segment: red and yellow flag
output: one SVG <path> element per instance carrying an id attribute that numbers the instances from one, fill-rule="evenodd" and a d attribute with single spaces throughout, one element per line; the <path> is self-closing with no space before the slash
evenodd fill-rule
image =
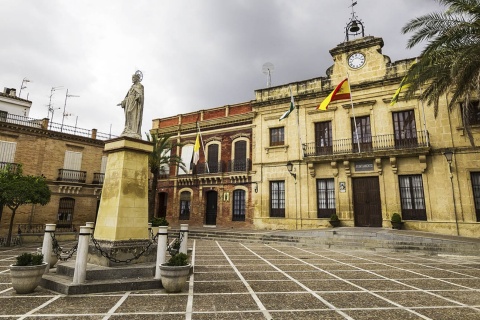
<path id="1" fill-rule="evenodd" d="M 350 99 L 350 90 L 348 80 L 348 78 L 346 78 L 338 85 L 337 86 L 322 102 L 317 109 L 318 110 L 327 110 L 328 106 L 331 101 L 342 100 Z"/>

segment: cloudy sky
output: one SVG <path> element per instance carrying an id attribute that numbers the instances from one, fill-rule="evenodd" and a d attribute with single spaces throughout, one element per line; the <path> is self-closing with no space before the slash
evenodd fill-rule
<path id="1" fill-rule="evenodd" d="M 119 135 L 123 129 L 124 119 L 123 110 L 116 105 L 123 99 L 131 84 L 131 75 L 139 68 L 144 74 L 145 106 L 142 134 L 150 129 L 152 119 L 253 100 L 254 90 L 266 87 L 267 79 L 261 68 L 267 62 L 273 63 L 272 86 L 323 76 L 332 62 L 329 50 L 345 40 L 344 29 L 351 16 L 351 0 L 155 0 L 84 0 L 78 1 L 56 0 L 2 0 L 0 26 L 2 41 L 0 48 L 0 86 L 19 89 L 24 78 L 31 80 L 20 96 L 33 101 L 30 118 L 47 118 L 49 101 L 52 87 L 60 87 L 53 93 L 54 122 L 61 123 L 66 93 L 81 96 L 67 98 L 66 109 L 64 124 L 87 129 L 97 128 L 101 132 Z M 402 35 L 401 28 L 414 17 L 443 9 L 433 0 L 356 0 L 355 13 L 365 26 L 365 34 L 384 38 L 383 53 L 394 61 L 418 56 L 422 48 L 406 49 L 407 35 Z"/>

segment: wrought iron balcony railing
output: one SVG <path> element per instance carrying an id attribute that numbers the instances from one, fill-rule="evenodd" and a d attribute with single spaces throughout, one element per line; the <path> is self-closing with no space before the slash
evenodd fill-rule
<path id="1" fill-rule="evenodd" d="M 105 174 L 103 173 L 94 173 L 92 184 L 103 184 L 104 182 Z"/>
<path id="2" fill-rule="evenodd" d="M 199 174 L 218 173 L 224 172 L 223 171 L 223 162 L 221 161 L 219 162 L 208 162 L 208 164 L 204 162 L 205 163 L 197 163 L 196 168 L 196 173 Z"/>
<path id="3" fill-rule="evenodd" d="M 59 174 L 57 180 L 58 181 L 74 182 L 81 183 L 85 183 L 86 181 L 86 171 L 81 171 L 65 169 L 59 169 Z"/>
<path id="4" fill-rule="evenodd" d="M 0 170 L 8 169 L 9 170 L 12 172 L 16 172 L 18 167 L 19 167 L 19 164 L 15 163 L 4 162 L 0 162 Z"/>
<path id="5" fill-rule="evenodd" d="M 234 159 L 236 160 L 232 160 L 228 161 L 227 166 L 227 172 L 232 172 L 247 171 L 251 170 L 251 163 L 250 159 L 240 159 L 242 160 Z"/>
<path id="6" fill-rule="evenodd" d="M 352 139 L 344 139 L 334 140 L 329 143 L 321 143 L 320 141 L 304 144 L 303 147 L 305 156 L 318 156 L 368 152 L 391 150 L 412 149 L 422 147 L 428 147 L 428 132 L 422 131 L 418 131 L 409 137 L 403 137 L 397 134 L 392 134 L 375 136 L 371 136 L 358 144 L 357 142 Z"/>

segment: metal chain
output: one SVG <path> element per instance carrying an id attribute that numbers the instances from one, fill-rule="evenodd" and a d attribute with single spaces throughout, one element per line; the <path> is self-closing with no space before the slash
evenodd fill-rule
<path id="1" fill-rule="evenodd" d="M 168 232 L 167 235 L 167 250 L 172 257 L 180 251 L 180 247 L 182 242 L 184 238 L 183 231 L 180 231 L 179 234 L 178 238 L 174 238 L 174 240 L 169 240 Z"/>
<path id="2" fill-rule="evenodd" d="M 102 256 L 115 263 L 130 263 L 131 261 L 139 259 L 144 253 L 148 252 L 149 249 L 151 245 L 155 243 L 154 241 L 150 241 L 148 245 L 138 254 L 131 258 L 124 260 L 120 260 L 112 257 L 108 255 L 108 253 L 103 250 L 102 249 L 96 239 L 94 239 L 92 234 L 91 238 L 93 243 L 94 243 L 95 247 L 100 253 Z"/>
<path id="3" fill-rule="evenodd" d="M 54 232 L 50 232 L 52 239 L 52 243 L 53 251 L 59 260 L 64 261 L 66 261 L 71 258 L 76 251 L 77 251 L 78 246 L 78 242 L 73 246 L 71 250 L 63 251 L 62 249 L 59 245 L 57 240 L 56 240 Z M 66 257 L 62 257 L 62 255 L 67 255 Z"/>

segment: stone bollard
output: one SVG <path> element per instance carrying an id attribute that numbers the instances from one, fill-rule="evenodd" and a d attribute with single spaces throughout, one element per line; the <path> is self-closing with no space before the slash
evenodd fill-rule
<path id="1" fill-rule="evenodd" d="M 43 260 L 43 261 L 47 263 L 47 265 L 45 273 L 49 273 L 50 263 L 52 262 L 53 242 L 52 235 L 55 231 L 56 227 L 56 224 L 46 224 L 45 227 L 45 231 L 42 248 Z"/>
<path id="2" fill-rule="evenodd" d="M 180 227 L 180 232 L 183 237 L 181 243 L 179 252 L 182 253 L 187 254 L 187 250 L 188 232 L 188 224 L 181 224 Z"/>
<path id="3" fill-rule="evenodd" d="M 160 265 L 166 262 L 166 256 L 168 232 L 168 226 L 159 226 L 159 229 L 157 235 L 157 241 L 158 239 L 157 246 L 157 258 L 156 262 L 155 275 L 154 279 L 160 279 Z"/>
<path id="4" fill-rule="evenodd" d="M 86 222 L 85 226 L 86 224 L 86 226 L 91 228 L 93 234 L 94 228 L 94 224 L 96 223 L 92 222 Z"/>
<path id="5" fill-rule="evenodd" d="M 86 272 L 88 253 L 89 242 L 91 233 L 91 227 L 85 226 L 81 226 L 80 229 L 75 266 L 73 281 L 74 284 L 80 284 L 85 282 L 86 276 Z"/>

